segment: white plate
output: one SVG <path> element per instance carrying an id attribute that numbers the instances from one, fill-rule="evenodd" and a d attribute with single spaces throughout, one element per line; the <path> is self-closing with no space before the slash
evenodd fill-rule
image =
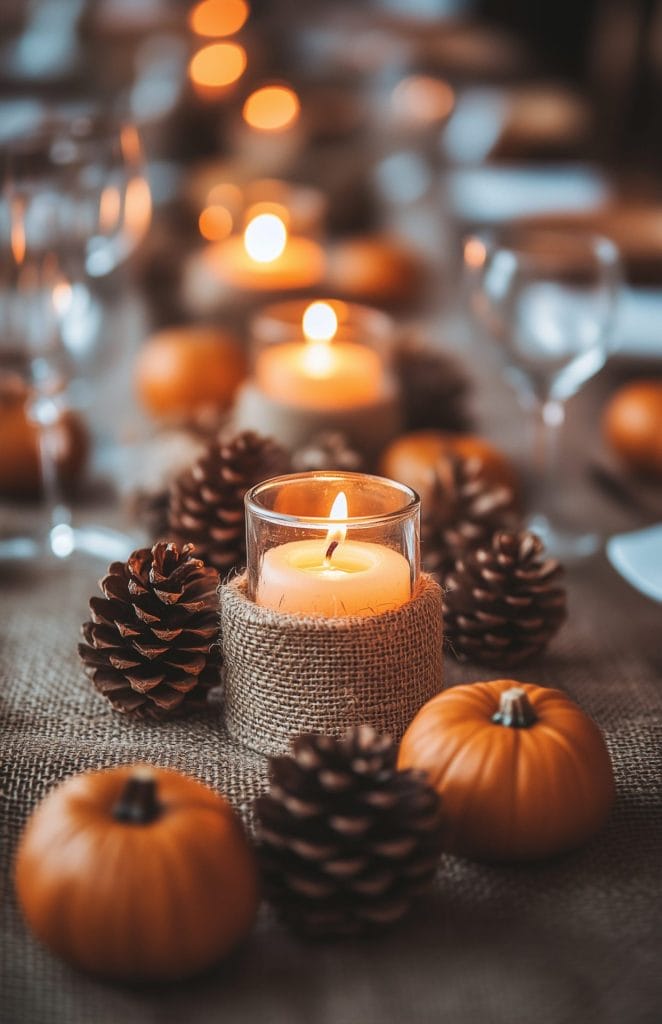
<path id="1" fill-rule="evenodd" d="M 662 602 L 662 523 L 647 528 L 611 537 L 607 544 L 607 555 L 614 568 L 634 587 L 642 593 L 656 601 Z"/>

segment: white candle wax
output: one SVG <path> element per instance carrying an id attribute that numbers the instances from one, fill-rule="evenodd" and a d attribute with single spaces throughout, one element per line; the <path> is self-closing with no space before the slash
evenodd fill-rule
<path id="1" fill-rule="evenodd" d="M 257 604 L 282 612 L 331 617 L 354 616 L 369 616 L 395 609 L 406 603 L 411 598 L 410 568 L 405 556 L 381 544 L 351 540 L 342 541 L 328 558 L 328 540 L 316 539 L 290 542 L 270 549 L 264 554 L 260 570 L 255 600 Z"/>

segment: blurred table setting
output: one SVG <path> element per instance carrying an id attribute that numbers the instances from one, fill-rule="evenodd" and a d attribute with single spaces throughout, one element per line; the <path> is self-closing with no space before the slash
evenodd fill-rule
<path id="1" fill-rule="evenodd" d="M 360 1024 L 518 1021 L 647 1024 L 659 1018 L 662 651 L 662 152 L 657 134 L 662 3 L 591 1 L 575 13 L 498 0 L 130 0 L 36 0 L 0 6 L 0 719 L 2 731 L 2 898 L 0 1019 L 8 1024 L 138 1024 L 156 1020 Z M 579 705 L 613 769 L 614 807 L 574 842 L 548 844 L 546 856 L 476 855 L 450 840 L 455 791 L 438 781 L 441 845 L 422 901 L 408 896 L 417 870 L 406 852 L 402 893 L 368 920 L 361 908 L 380 900 L 381 824 L 367 852 L 336 810 L 344 861 L 315 834 L 298 843 L 289 836 L 316 799 L 332 800 L 351 741 L 322 737 L 293 686 L 292 753 L 254 741 L 235 716 L 263 713 L 278 696 L 280 657 L 294 676 L 314 672 L 298 634 L 278 634 L 283 596 L 260 627 L 274 689 L 247 673 L 250 709 L 237 712 L 233 664 L 251 647 L 218 631 L 259 629 L 234 609 L 239 577 L 256 603 L 265 578 L 250 576 L 258 545 L 281 544 L 296 517 L 283 496 L 258 519 L 260 486 L 280 477 L 302 503 L 306 479 L 342 481 L 351 506 L 311 506 L 305 514 L 328 529 L 319 574 L 326 579 L 382 543 L 406 556 L 407 597 L 382 613 L 403 660 L 426 645 L 398 624 L 429 579 L 444 610 L 420 636 L 443 635 L 443 697 L 508 678 L 511 693 L 550 688 Z M 47 797 L 99 770 L 134 764 L 178 772 L 226 799 L 237 835 L 222 832 L 230 881 L 221 957 L 186 968 L 193 922 L 189 890 L 215 884 L 209 860 L 184 883 L 183 833 L 208 826 L 192 821 L 170 837 L 126 814 L 121 828 L 146 842 L 132 864 L 102 842 L 57 854 L 71 807 L 52 812 L 52 871 L 65 871 L 65 897 L 49 894 L 47 843 L 27 868 L 28 845 Z M 566 783 L 586 821 L 592 800 L 570 730 L 556 743 L 573 765 L 550 786 L 549 820 L 564 817 Z M 94 848 L 93 890 L 132 920 L 150 969 L 133 968 L 116 923 L 74 891 Z M 299 927 L 318 897 L 309 862 L 330 860 L 332 937 Z M 405 785 L 407 742 L 416 717 L 392 763 L 383 738 L 358 770 Z M 522 762 L 500 785 L 512 836 L 536 772 Z M 253 927 L 231 925 L 255 857 L 264 895 Z M 392 694 L 385 689 L 376 722 L 345 689 L 338 701 L 355 712 L 359 748 L 387 718 Z M 374 476 L 411 498 L 421 529 L 379 501 Z M 143 926 L 140 898 L 154 843 L 168 841 L 167 856 L 153 868 L 152 919 Z M 182 970 L 154 967 L 164 950 L 174 921 Z M 377 886 L 347 887 L 357 857 Z M 357 631 L 355 672 L 373 671 Z M 497 765 L 485 756 L 479 769 L 497 790 Z M 409 822 L 423 797 L 405 788 Z M 396 673 L 394 653 L 382 654 L 385 679 Z M 179 923 L 174 894 L 190 907 Z M 341 624 L 330 647 L 345 650 Z M 535 770 L 547 779 L 555 755 Z"/>

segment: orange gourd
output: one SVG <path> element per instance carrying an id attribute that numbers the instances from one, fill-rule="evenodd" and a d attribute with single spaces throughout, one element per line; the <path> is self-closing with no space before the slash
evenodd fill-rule
<path id="1" fill-rule="evenodd" d="M 248 933 L 259 905 L 256 861 L 237 816 L 223 797 L 191 778 L 174 771 L 138 765 L 76 775 L 52 791 L 35 810 L 20 841 L 15 868 L 15 883 L 22 911 L 35 936 L 53 951 L 76 966 L 100 976 L 131 981 L 181 978 L 209 967 Z"/>
<path id="2" fill-rule="evenodd" d="M 614 801 L 614 782 L 610 759 L 600 729 L 569 697 L 557 690 L 506 679 L 457 686 L 445 691 L 428 702 L 416 715 L 402 739 L 397 767 L 423 769 L 441 797 L 446 833 L 446 848 L 451 852 L 486 861 L 524 861 L 547 857 L 577 847 L 591 837 L 604 824 Z"/>

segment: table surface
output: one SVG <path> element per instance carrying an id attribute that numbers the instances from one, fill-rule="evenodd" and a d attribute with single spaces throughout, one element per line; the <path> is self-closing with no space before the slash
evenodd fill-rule
<path id="1" fill-rule="evenodd" d="M 138 1024 L 167 1021 L 291 1024 L 423 1024 L 427 1022 L 573 1024 L 643 1024 L 659 1020 L 662 1007 L 659 955 L 662 947 L 660 863 L 662 828 L 660 778 L 662 663 L 662 608 L 628 587 L 600 554 L 568 572 L 569 620 L 546 654 L 514 674 L 519 679 L 564 688 L 602 727 L 615 767 L 618 795 L 611 821 L 601 835 L 583 849 L 550 862 L 521 867 L 486 866 L 444 856 L 432 893 L 411 917 L 391 931 L 371 940 L 309 945 L 290 935 L 264 907 L 249 940 L 215 971 L 180 986 L 133 989 L 102 984 L 78 974 L 37 946 L 18 917 L 10 880 L 10 863 L 21 826 L 37 799 L 71 772 L 137 760 L 178 767 L 227 793 L 247 820 L 252 796 L 264 785 L 265 763 L 227 740 L 218 711 L 194 722 L 150 725 L 129 722 L 117 715 L 91 690 L 75 654 L 80 625 L 101 572 L 99 564 L 81 560 L 3 575 L 0 588 L 0 657 L 2 912 L 0 1019 L 4 1024 Z M 574 511 L 606 534 L 642 523 L 591 489 L 584 469 L 598 442 L 596 410 L 611 383 L 607 370 L 571 403 L 566 449 L 567 487 Z M 477 381 L 476 403 L 484 431 L 513 451 L 522 432 L 518 413 L 490 363 L 478 357 L 465 337 L 456 335 Z M 499 675 L 446 659 L 446 681 L 451 684 Z"/>

